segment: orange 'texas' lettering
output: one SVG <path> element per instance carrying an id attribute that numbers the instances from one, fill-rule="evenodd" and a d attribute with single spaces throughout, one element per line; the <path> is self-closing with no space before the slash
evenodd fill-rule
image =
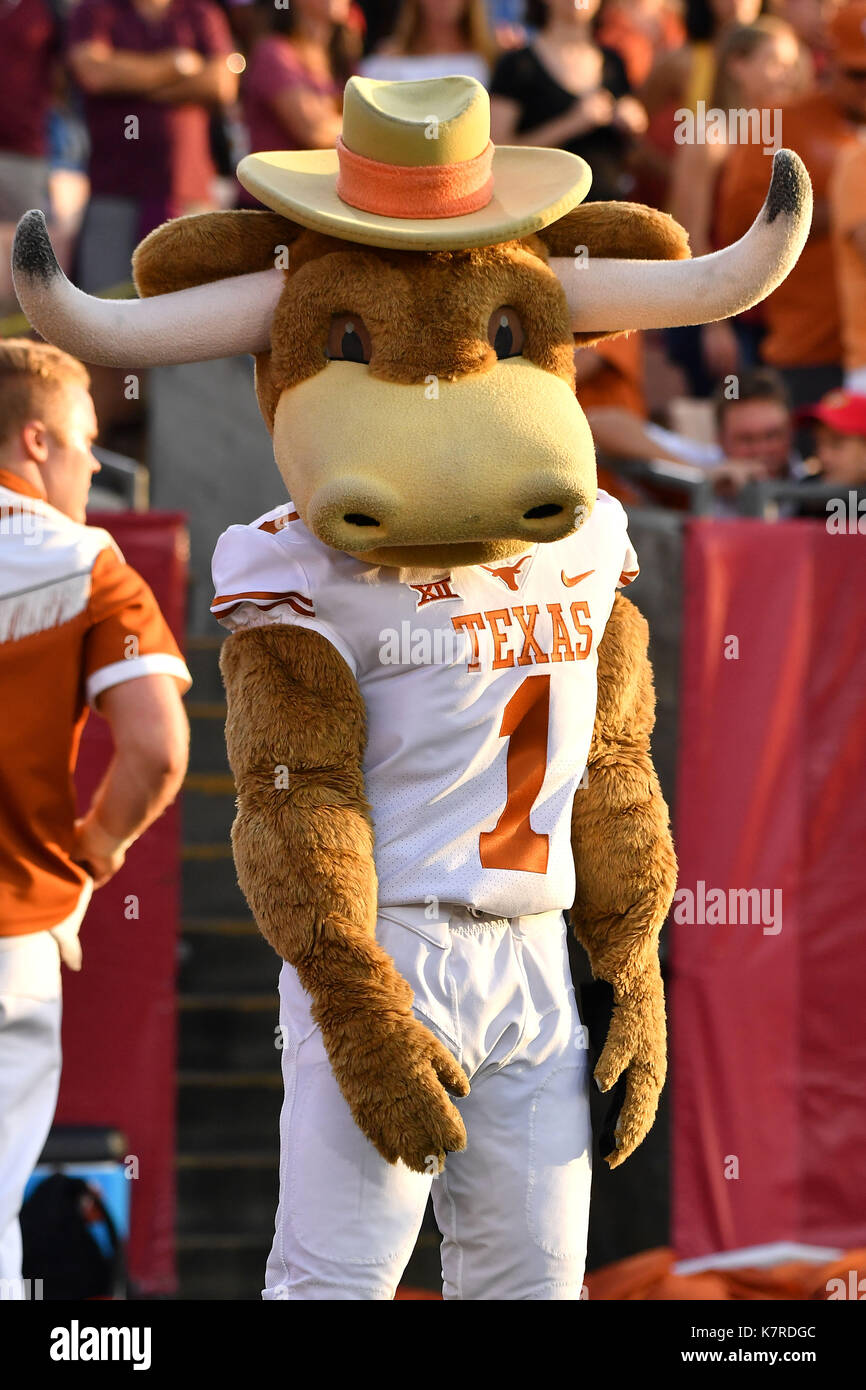
<path id="1" fill-rule="evenodd" d="M 478 632 L 485 630 L 484 619 L 480 613 L 454 616 L 450 619 L 456 632 L 463 629 L 469 634 L 472 645 L 472 659 L 467 665 L 467 670 L 476 671 L 480 669 Z"/>
<path id="2" fill-rule="evenodd" d="M 575 601 L 570 605 L 569 614 L 577 639 L 574 643 L 560 603 L 546 604 L 553 630 L 552 653 L 545 652 L 533 633 L 540 613 L 537 605 L 519 606 L 510 609 L 504 608 L 451 617 L 455 631 L 465 630 L 470 636 L 472 647 L 471 659 L 467 664 L 468 671 L 477 671 L 481 669 L 479 633 L 489 629 L 493 647 L 492 670 L 522 666 L 585 660 L 591 653 L 593 636 L 589 606 L 586 601 Z M 504 629 L 512 626 L 512 619 L 516 619 L 523 638 L 523 645 L 515 660 L 515 651 L 507 646 L 508 636 Z"/>
<path id="3" fill-rule="evenodd" d="M 562 660 L 572 661 L 576 658 L 571 645 L 571 639 L 563 619 L 561 606 L 558 602 L 546 605 L 551 616 L 553 627 L 553 648 L 551 656 L 551 662 L 558 662 Z"/>
<path id="4" fill-rule="evenodd" d="M 507 626 L 511 626 L 512 619 L 508 609 L 485 611 L 484 615 L 493 636 L 494 656 L 492 667 L 495 670 L 514 666 L 514 654 L 509 649 L 506 660 L 502 654 L 507 640 L 506 634 L 500 630 L 499 624 L 503 623 Z"/>
<path id="5" fill-rule="evenodd" d="M 587 658 L 590 652 L 592 644 L 592 629 L 588 625 L 590 618 L 590 613 L 588 605 L 585 601 L 576 601 L 571 604 L 571 617 L 580 641 L 584 642 L 583 646 L 575 649 L 576 659 L 583 660 Z M 580 615 L 587 619 L 587 624 L 580 623 Z"/>
<path id="6" fill-rule="evenodd" d="M 518 665 L 539 664 L 546 663 L 549 659 L 548 654 L 540 647 L 533 634 L 535 625 L 539 614 L 538 605 L 530 605 L 525 607 L 516 607 L 512 610 L 522 631 L 524 638 L 524 644 L 518 659 Z M 537 653 L 533 658 L 532 652 Z"/>

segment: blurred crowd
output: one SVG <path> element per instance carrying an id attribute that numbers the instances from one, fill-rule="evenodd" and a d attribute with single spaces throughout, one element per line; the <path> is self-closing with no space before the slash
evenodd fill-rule
<path id="1" fill-rule="evenodd" d="M 469 73 L 489 89 L 494 143 L 560 147 L 585 157 L 593 171 L 591 198 L 636 200 L 671 212 L 689 233 L 693 255 L 706 254 L 743 236 L 764 202 L 774 151 L 784 145 L 802 156 L 812 179 L 816 205 L 810 238 L 794 272 L 765 303 L 733 320 L 658 334 L 630 334 L 576 350 L 577 390 L 598 444 L 604 485 L 632 504 L 655 499 L 676 506 L 698 478 L 710 483 L 716 512 L 733 511 L 744 487 L 761 480 L 866 485 L 866 3 L 855 0 L 526 0 L 0 0 L 0 50 L 8 56 L 0 89 L 0 251 L 4 270 L 16 220 L 29 207 L 45 209 L 65 270 L 88 292 L 114 290 L 128 282 L 131 251 L 147 232 L 169 217 L 216 207 L 258 206 L 233 177 L 238 158 L 249 151 L 332 147 L 340 129 L 343 86 L 352 73 L 390 81 Z M 14 310 L 10 283 L 0 280 L 0 314 Z M 654 470 L 629 467 L 636 460 L 653 461 Z"/>

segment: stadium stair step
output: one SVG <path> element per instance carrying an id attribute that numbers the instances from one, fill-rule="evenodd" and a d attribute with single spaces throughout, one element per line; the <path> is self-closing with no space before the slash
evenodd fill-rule
<path id="1" fill-rule="evenodd" d="M 272 1149 L 260 1153 L 250 1152 L 210 1154 L 190 1153 L 178 1161 L 176 1172 L 179 1207 L 178 1238 L 193 1238 L 197 1233 L 215 1230 L 223 1237 L 238 1236 L 259 1241 L 266 1251 L 272 1238 L 278 1197 L 278 1177 Z"/>
<path id="2" fill-rule="evenodd" d="M 278 1125 L 282 1096 L 282 1084 L 279 1068 L 270 1071 L 249 1072 L 181 1071 L 178 1076 L 179 1100 L 178 1133 L 179 1156 L 185 1159 L 190 1154 L 207 1155 L 215 1161 L 225 1153 L 242 1149 L 270 1153 L 275 1171 L 278 1153 Z"/>
<path id="3" fill-rule="evenodd" d="M 179 988 L 183 994 L 229 994 L 236 990 L 244 994 L 263 993 L 269 990 L 276 992 L 281 964 L 280 959 L 260 934 L 252 918 L 222 919 L 187 919 L 183 924 L 179 980 Z"/>

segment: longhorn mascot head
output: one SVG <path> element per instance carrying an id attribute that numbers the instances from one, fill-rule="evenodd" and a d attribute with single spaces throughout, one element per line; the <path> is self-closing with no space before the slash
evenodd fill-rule
<path id="1" fill-rule="evenodd" d="M 594 450 L 574 389 L 573 347 L 615 332 L 709 322 L 741 312 L 764 298 L 790 271 L 808 234 L 811 204 L 810 180 L 796 154 L 778 151 L 766 203 L 750 231 L 732 247 L 689 261 L 686 235 L 670 216 L 625 202 L 581 205 L 592 180 L 587 163 L 565 151 L 491 145 L 487 94 L 477 81 L 460 76 L 413 83 L 382 83 L 355 77 L 346 87 L 343 134 L 335 150 L 253 154 L 241 161 L 237 176 L 272 212 L 224 211 L 180 218 L 155 230 L 137 247 L 132 264 L 140 301 L 118 302 L 89 297 L 72 287 L 56 263 L 40 212 L 27 213 L 18 228 L 13 257 L 16 289 L 24 311 L 41 335 L 89 363 L 138 367 L 206 360 L 243 352 L 255 354 L 257 395 L 286 487 L 308 528 L 328 545 L 385 565 L 476 563 L 504 557 L 531 543 L 559 540 L 588 516 L 595 498 Z"/>

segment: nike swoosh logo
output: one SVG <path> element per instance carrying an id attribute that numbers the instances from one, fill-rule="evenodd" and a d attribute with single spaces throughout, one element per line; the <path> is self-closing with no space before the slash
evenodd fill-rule
<path id="1" fill-rule="evenodd" d="M 596 571 L 593 570 L 588 571 L 569 579 L 565 574 L 564 570 L 561 570 L 561 577 L 563 584 L 567 587 L 573 587 Z"/>

